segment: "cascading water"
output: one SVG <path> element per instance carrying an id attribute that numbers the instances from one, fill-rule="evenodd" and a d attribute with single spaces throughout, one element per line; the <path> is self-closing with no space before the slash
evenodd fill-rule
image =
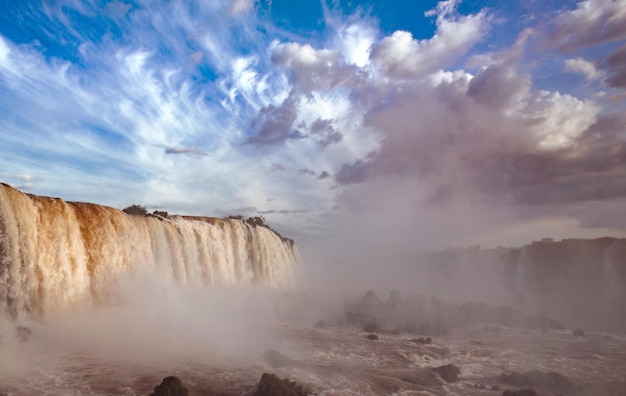
<path id="1" fill-rule="evenodd" d="M 500 248 L 492 250 L 462 249 L 426 254 L 419 260 L 423 266 L 421 275 L 431 283 L 431 290 L 441 290 L 445 297 L 453 296 L 459 301 L 476 300 L 512 306 L 525 311 L 558 319 L 568 326 L 609 331 L 626 331 L 626 317 L 623 312 L 626 301 L 626 239 L 605 237 L 590 240 L 570 239 L 559 241 L 546 240 L 515 248 Z"/>
<path id="2" fill-rule="evenodd" d="M 112 283 L 120 274 L 145 270 L 158 273 L 182 286 L 194 287 L 259 283 L 274 286 L 286 285 L 291 282 L 300 259 L 298 251 L 291 240 L 285 239 L 267 227 L 250 225 L 243 220 L 176 216 L 165 218 L 154 216 L 133 216 L 113 208 L 87 203 L 66 202 L 60 199 L 25 194 L 5 184 L 0 184 L 0 309 L 14 318 L 25 317 L 39 317 L 57 309 L 85 300 L 96 302 L 106 301 L 110 296 Z"/>

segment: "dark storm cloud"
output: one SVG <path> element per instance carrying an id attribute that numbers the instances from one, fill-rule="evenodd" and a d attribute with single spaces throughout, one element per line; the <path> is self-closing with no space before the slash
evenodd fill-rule
<path id="1" fill-rule="evenodd" d="M 373 165 L 360 159 L 351 164 L 343 164 L 335 176 L 335 180 L 340 184 L 344 185 L 351 184 L 355 184 L 365 182 L 369 177 L 370 167 Z"/>
<path id="2" fill-rule="evenodd" d="M 311 124 L 310 129 L 311 133 L 316 134 L 323 133 L 327 133 L 330 131 L 334 131 L 334 129 L 331 124 L 331 120 L 324 119 L 318 118 Z"/>
<path id="3" fill-rule="evenodd" d="M 319 144 L 321 148 L 325 148 L 329 146 L 330 145 L 338 143 L 343 139 L 343 135 L 340 132 L 336 131 L 328 134 L 320 140 Z"/>
<path id="4" fill-rule="evenodd" d="M 605 81 L 607 85 L 615 88 L 622 87 L 626 87 L 626 44 L 617 50 L 612 53 L 606 60 L 606 68 L 608 72 L 608 77 Z"/>
<path id="5" fill-rule="evenodd" d="M 268 145 L 277 145 L 284 144 L 287 140 L 301 138 L 305 136 L 299 131 L 294 131 L 292 128 L 297 115 L 297 97 L 291 93 L 280 106 L 270 105 L 259 111 L 252 124 L 253 129 L 258 127 L 258 133 L 250 138 L 248 142 L 259 146 Z"/>
<path id="6" fill-rule="evenodd" d="M 421 199 L 424 205 L 442 204 L 457 197 L 476 196 L 485 201 L 505 201 L 520 206 L 555 205 L 626 198 L 626 144 L 624 140 L 626 117 L 619 115 L 595 116 L 597 110 L 593 104 L 564 95 L 554 95 L 532 90 L 527 76 L 518 74 L 514 68 L 504 65 L 494 65 L 483 70 L 470 80 L 464 77 L 443 81 L 434 87 L 426 85 L 395 98 L 385 106 L 371 111 L 367 116 L 367 124 L 385 133 L 380 149 L 366 158 L 342 165 L 335 177 L 337 184 L 346 185 L 399 177 L 425 186 Z M 372 191 L 372 195 L 390 192 Z"/>
<path id="7" fill-rule="evenodd" d="M 310 127 L 310 131 L 312 135 L 317 135 L 322 136 L 318 143 L 319 147 L 323 149 L 333 144 L 339 143 L 343 138 L 343 134 L 336 130 L 332 125 L 332 121 L 330 120 L 318 118 L 312 123 Z"/>
<path id="8" fill-rule="evenodd" d="M 487 68 L 471 80 L 467 93 L 478 102 L 484 105 L 494 108 L 505 108 L 509 106 L 514 99 L 514 96 L 520 92 L 530 87 L 530 83 L 529 78 L 521 78 L 517 76 L 514 69 L 510 66 L 492 65 Z"/>

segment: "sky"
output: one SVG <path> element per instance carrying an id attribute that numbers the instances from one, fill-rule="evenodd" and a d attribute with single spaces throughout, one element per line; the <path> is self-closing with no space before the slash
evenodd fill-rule
<path id="1" fill-rule="evenodd" d="M 518 246 L 540 238 L 626 236 L 626 0 L 547 1 L 533 0 L 450 0 L 446 1 L 384 0 L 251 0 L 161 1 L 13 0 L 0 4 L 0 181 L 30 193 L 98 203 L 120 208 L 136 203 L 172 213 L 217 216 L 232 214 L 265 217 L 270 225 L 296 240 L 305 252 L 375 257 L 379 260 L 409 259 L 418 250 L 479 244 L 486 247 Z"/>

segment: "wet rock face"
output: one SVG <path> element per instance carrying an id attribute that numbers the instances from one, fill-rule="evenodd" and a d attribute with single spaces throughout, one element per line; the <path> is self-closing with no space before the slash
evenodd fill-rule
<path id="1" fill-rule="evenodd" d="M 183 385 L 181 381 L 178 377 L 174 376 L 170 376 L 163 379 L 161 384 L 154 388 L 154 392 L 150 396 L 188 396 L 188 391 Z"/>
<path id="2" fill-rule="evenodd" d="M 295 382 L 288 379 L 281 379 L 274 374 L 264 373 L 262 376 L 260 381 L 251 396 L 308 396 L 309 391 Z"/>
<path id="3" fill-rule="evenodd" d="M 554 392 L 570 392 L 575 390 L 576 388 L 566 377 L 559 373 L 555 372 L 548 372 L 546 373 L 536 370 L 523 373 L 517 372 L 513 372 L 509 374 L 500 374 L 500 380 L 505 383 L 511 385 L 523 387 L 531 387 L 543 389 Z"/>
<path id="4" fill-rule="evenodd" d="M 431 369 L 440 376 L 444 380 L 447 382 L 454 382 L 458 379 L 458 375 L 461 373 L 460 369 L 456 366 L 452 364 L 441 366 Z"/>

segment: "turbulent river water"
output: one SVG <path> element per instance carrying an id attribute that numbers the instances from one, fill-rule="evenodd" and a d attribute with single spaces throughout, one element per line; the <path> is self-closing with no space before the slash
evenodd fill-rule
<path id="1" fill-rule="evenodd" d="M 204 354 L 178 356 L 168 353 L 160 354 L 156 346 L 152 355 L 108 354 L 104 351 L 82 350 L 75 344 L 73 349 L 41 328 L 35 329 L 26 342 L 15 332 L 5 333 L 0 348 L 0 394 L 19 395 L 147 395 L 167 375 L 177 375 L 193 395 L 242 395 L 251 390 L 265 371 L 294 380 L 320 395 L 500 395 L 504 389 L 517 389 L 498 378 L 504 373 L 530 371 L 557 372 L 567 377 L 576 388 L 566 393 L 537 389 L 540 395 L 570 394 L 591 395 L 624 395 L 626 391 L 626 336 L 606 333 L 591 333 L 576 337 L 570 330 L 526 330 L 486 324 L 475 324 L 454 330 L 451 334 L 434 338 L 432 344 L 422 345 L 412 342 L 409 334 L 378 334 L 379 340 L 370 340 L 359 329 L 329 326 L 322 328 L 284 324 L 271 330 L 276 338 L 265 344 L 260 339 L 258 345 L 235 352 L 202 350 Z M 461 371 L 457 381 L 448 383 L 432 372 L 430 368 L 454 363 Z M 262 352 L 265 347 L 273 347 L 285 360 L 268 359 Z"/>

